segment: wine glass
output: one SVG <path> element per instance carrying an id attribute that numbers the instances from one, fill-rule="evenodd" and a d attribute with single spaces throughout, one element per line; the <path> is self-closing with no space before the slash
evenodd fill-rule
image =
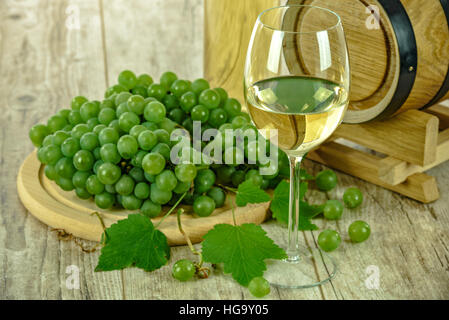
<path id="1" fill-rule="evenodd" d="M 336 264 L 330 256 L 318 249 L 307 248 L 299 245 L 298 236 L 298 225 L 300 221 L 300 165 L 305 154 L 325 141 L 341 123 L 348 105 L 350 82 L 350 69 L 346 41 L 340 17 L 330 10 L 314 6 L 300 5 L 285 5 L 265 10 L 260 14 L 254 27 L 247 54 L 244 76 L 245 97 L 248 111 L 254 124 L 265 138 L 275 144 L 287 154 L 290 164 L 290 203 L 288 229 L 288 242 L 286 248 L 288 258 L 282 261 L 269 260 L 265 276 L 272 285 L 290 288 L 306 288 L 320 285 L 331 279 L 336 273 Z"/>

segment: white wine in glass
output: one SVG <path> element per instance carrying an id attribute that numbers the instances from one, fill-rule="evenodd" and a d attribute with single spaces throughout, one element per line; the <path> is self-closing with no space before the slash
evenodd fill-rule
<path id="1" fill-rule="evenodd" d="M 278 145 L 288 155 L 290 162 L 290 207 L 286 250 L 288 257 L 285 261 L 270 261 L 265 276 L 271 284 L 282 287 L 295 288 L 305 288 L 320 285 L 331 279 L 335 274 L 337 269 L 334 260 L 325 253 L 312 246 L 305 247 L 299 244 L 298 233 L 300 199 L 299 194 L 301 162 L 305 154 L 325 141 L 341 123 L 348 105 L 350 81 L 350 73 L 347 47 L 340 17 L 328 9 L 313 6 L 295 5 L 287 5 L 266 10 L 260 14 L 254 28 L 247 55 L 244 79 L 246 104 L 252 120 L 261 133 Z"/>

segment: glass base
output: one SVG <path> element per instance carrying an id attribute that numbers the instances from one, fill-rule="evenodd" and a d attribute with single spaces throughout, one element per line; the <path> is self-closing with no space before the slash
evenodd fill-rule
<path id="1" fill-rule="evenodd" d="M 299 249 L 299 255 L 296 259 L 294 258 L 283 260 L 267 260 L 267 271 L 265 271 L 264 276 L 271 285 L 282 288 L 292 288 L 296 289 L 309 288 L 319 286 L 327 282 L 333 278 L 337 271 L 337 266 L 334 260 L 326 253 L 318 249 L 311 249 L 300 246 Z"/>

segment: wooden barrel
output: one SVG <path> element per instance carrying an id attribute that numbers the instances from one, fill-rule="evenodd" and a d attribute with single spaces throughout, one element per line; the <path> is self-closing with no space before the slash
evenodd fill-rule
<path id="1" fill-rule="evenodd" d="M 236 97 L 243 98 L 242 78 L 246 51 L 253 25 L 259 13 L 266 8 L 287 4 L 297 4 L 314 5 L 331 9 L 341 16 L 347 39 L 351 65 L 351 84 L 350 105 L 345 119 L 346 123 L 360 123 L 377 119 L 383 119 L 407 110 L 426 108 L 449 97 L 449 0 L 283 0 L 207 0 L 205 4 L 206 23 L 205 36 L 205 76 L 213 81 L 213 85 L 225 87 Z M 297 66 L 301 55 L 290 50 L 284 52 L 286 63 Z M 290 17 L 283 22 L 290 28 L 294 28 L 298 20 Z M 302 47 L 302 52 L 308 52 Z"/>

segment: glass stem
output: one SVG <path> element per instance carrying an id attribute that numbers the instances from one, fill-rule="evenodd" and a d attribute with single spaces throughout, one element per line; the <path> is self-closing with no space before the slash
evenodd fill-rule
<path id="1" fill-rule="evenodd" d="M 301 164 L 303 157 L 289 157 L 290 165 L 290 199 L 288 225 L 288 244 L 286 252 L 288 256 L 287 261 L 292 262 L 298 262 L 300 258 L 298 247 L 298 232 L 300 208 L 300 172 Z"/>

